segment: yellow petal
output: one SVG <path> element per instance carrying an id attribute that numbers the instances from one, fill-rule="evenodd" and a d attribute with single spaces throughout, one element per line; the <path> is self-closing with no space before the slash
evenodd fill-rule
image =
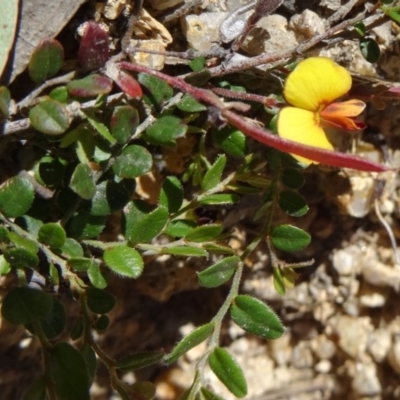
<path id="1" fill-rule="evenodd" d="M 320 125 L 318 114 L 314 112 L 293 107 L 285 107 L 278 113 L 277 127 L 279 136 L 283 138 L 303 144 L 328 150 L 333 150 L 333 146 L 328 140 L 324 131 Z M 304 164 L 317 163 L 317 162 L 295 155 L 292 156 Z"/>
<path id="2" fill-rule="evenodd" d="M 351 76 L 346 69 L 340 66 L 330 59 L 323 57 L 312 57 L 300 62 L 293 72 L 287 78 L 284 88 L 284 96 L 288 103 L 297 107 L 312 111 L 316 111 L 320 110 L 348 92 L 350 89 L 352 82 Z"/>

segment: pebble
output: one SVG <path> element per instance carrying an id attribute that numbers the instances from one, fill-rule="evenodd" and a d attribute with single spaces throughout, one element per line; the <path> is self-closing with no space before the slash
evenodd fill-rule
<path id="1" fill-rule="evenodd" d="M 392 344 L 391 335 L 388 329 L 376 329 L 368 335 L 368 339 L 367 348 L 368 352 L 377 363 L 381 363 L 386 357 Z"/>
<path id="2" fill-rule="evenodd" d="M 363 360 L 363 362 L 356 362 L 354 369 L 354 374 L 352 382 L 352 388 L 355 395 L 360 397 L 365 396 L 369 396 L 369 397 L 378 395 L 381 393 L 382 389 L 380 382 L 377 375 L 377 369 L 375 364 L 370 360 Z"/>
<path id="3" fill-rule="evenodd" d="M 206 51 L 210 50 L 214 42 L 219 41 L 220 35 L 219 28 L 222 23 L 229 13 L 225 12 L 215 12 L 217 13 L 207 12 L 200 15 L 188 15 L 182 20 L 183 28 L 187 40 L 190 47 L 199 51 Z"/>
<path id="4" fill-rule="evenodd" d="M 253 56 L 264 53 L 281 51 L 297 45 L 297 41 L 294 32 L 288 29 L 288 23 L 286 18 L 277 14 L 273 14 L 260 19 L 255 28 L 251 30 L 240 48 Z"/>
<path id="5" fill-rule="evenodd" d="M 322 19 L 314 12 L 306 8 L 301 14 L 297 14 L 292 17 L 290 21 L 289 26 L 295 33 L 298 41 L 301 42 L 310 38 L 325 31 L 324 25 Z"/>

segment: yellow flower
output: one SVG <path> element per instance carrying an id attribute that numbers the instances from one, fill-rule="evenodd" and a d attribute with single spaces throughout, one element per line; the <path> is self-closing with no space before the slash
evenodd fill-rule
<path id="1" fill-rule="evenodd" d="M 300 62 L 293 72 L 287 78 L 284 88 L 284 97 L 291 106 L 283 108 L 278 115 L 277 127 L 279 136 L 303 144 L 328 150 L 333 150 L 333 146 L 327 137 L 324 128 L 337 128 L 348 131 L 358 130 L 363 126 L 352 118 L 357 116 L 365 109 L 365 103 L 359 100 L 350 100 L 342 102 L 333 102 L 344 95 L 350 90 L 352 82 L 351 76 L 347 70 L 328 58 L 322 57 L 312 57 Z M 308 164 L 317 162 L 293 154 L 293 157 L 303 163 Z"/>

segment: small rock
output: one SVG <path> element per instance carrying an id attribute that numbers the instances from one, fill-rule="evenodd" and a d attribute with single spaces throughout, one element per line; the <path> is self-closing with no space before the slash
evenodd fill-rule
<path id="1" fill-rule="evenodd" d="M 314 12 L 310 10 L 306 9 L 301 14 L 297 14 L 292 17 L 290 21 L 289 26 L 294 31 L 299 42 L 306 40 L 316 35 L 324 32 L 325 30 L 323 22 L 319 16 Z"/>
<path id="2" fill-rule="evenodd" d="M 292 366 L 299 369 L 307 368 L 311 368 L 314 364 L 312 352 L 310 347 L 310 343 L 306 341 L 301 341 L 293 348 L 293 352 L 291 358 Z"/>
<path id="3" fill-rule="evenodd" d="M 325 374 L 330 372 L 332 368 L 332 364 L 331 361 L 327 360 L 322 360 L 316 364 L 314 368 L 316 372 Z"/>
<path id="4" fill-rule="evenodd" d="M 105 17 L 110 20 L 114 20 L 117 19 L 124 9 L 128 3 L 128 0 L 107 0 L 106 4 L 105 4 L 102 12 Z"/>
<path id="5" fill-rule="evenodd" d="M 262 18 L 257 24 L 255 28 L 250 31 L 242 45 L 241 48 L 249 54 L 254 56 L 262 53 L 275 52 L 285 50 L 288 48 L 296 46 L 297 42 L 294 33 L 288 29 L 287 19 L 280 15 L 274 14 Z"/>
<path id="6" fill-rule="evenodd" d="M 290 343 L 291 339 L 291 334 L 287 333 L 280 338 L 275 340 L 268 341 L 268 345 L 269 353 L 272 358 L 278 366 L 283 366 L 288 364 L 291 358 L 292 354 L 292 348 Z"/>
<path id="7" fill-rule="evenodd" d="M 369 285 L 364 285 L 359 294 L 359 300 L 361 305 L 366 307 L 371 308 L 383 307 L 386 302 L 387 295 L 386 291 L 380 288 L 375 288 Z"/>
<path id="8" fill-rule="evenodd" d="M 129 45 L 129 46 L 134 51 L 129 51 L 129 57 L 131 62 L 146 66 L 152 69 L 159 70 L 163 70 L 165 62 L 165 57 L 162 53 L 166 52 L 165 51 L 165 47 L 162 43 L 157 40 L 137 40 L 131 39 Z M 149 50 L 153 51 L 160 52 L 161 54 L 154 54 L 144 51 L 139 50 Z"/>
<path id="9" fill-rule="evenodd" d="M 337 11 L 342 5 L 341 0 L 322 0 L 320 4 L 321 6 L 333 11 Z"/>
<path id="10" fill-rule="evenodd" d="M 329 322 L 329 327 L 333 333 L 339 336 L 338 346 L 352 358 L 356 358 L 365 352 L 367 345 L 369 332 L 372 331 L 371 321 L 369 317 L 360 317 L 356 318 L 345 315 L 339 315 L 332 318 Z"/>
<path id="11" fill-rule="evenodd" d="M 327 360 L 332 358 L 336 353 L 336 346 L 334 342 L 330 340 L 324 335 L 319 335 L 318 337 L 313 340 L 311 346 L 314 353 L 318 359 L 323 360 Z"/>
<path id="12" fill-rule="evenodd" d="M 338 250 L 334 252 L 332 259 L 332 263 L 334 268 L 339 275 L 349 276 L 347 275 L 355 275 L 359 269 L 357 260 L 361 251 L 358 246 L 353 245 L 346 248 Z"/>
<path id="13" fill-rule="evenodd" d="M 185 35 L 190 47 L 199 51 L 207 51 L 212 47 L 213 43 L 219 41 L 220 36 L 219 29 L 222 23 L 229 14 L 226 12 L 219 12 L 215 13 L 203 13 L 200 15 L 189 15 L 182 19 L 183 28 Z"/>
<path id="14" fill-rule="evenodd" d="M 386 329 L 377 329 L 369 334 L 368 337 L 367 349 L 369 353 L 375 361 L 379 363 L 383 361 L 386 357 L 388 353 L 392 343 L 391 336 L 390 332 Z"/>
<path id="15" fill-rule="evenodd" d="M 381 393 L 382 389 L 379 379 L 378 380 L 376 365 L 371 361 L 373 360 L 367 361 L 363 360 L 363 362 L 358 362 L 355 364 L 353 380 L 352 381 L 352 388 L 355 395 L 360 397 L 365 396 L 372 397 L 370 396 L 375 396 Z"/>

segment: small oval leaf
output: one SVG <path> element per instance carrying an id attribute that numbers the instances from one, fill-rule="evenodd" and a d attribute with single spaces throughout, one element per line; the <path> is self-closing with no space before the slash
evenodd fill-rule
<path id="1" fill-rule="evenodd" d="M 34 189 L 31 182 L 28 178 L 17 176 L 8 180 L 0 189 L 0 209 L 7 217 L 17 217 L 26 213 L 30 208 L 34 198 Z"/>
<path id="2" fill-rule="evenodd" d="M 202 272 L 198 273 L 198 277 L 200 285 L 209 288 L 216 287 L 221 285 L 230 279 L 234 273 L 238 264 L 242 260 L 237 256 L 233 256 L 231 257 L 227 257 L 211 266 Z"/>
<path id="3" fill-rule="evenodd" d="M 70 121 L 68 113 L 64 105 L 57 101 L 50 99 L 41 102 L 32 108 L 29 113 L 29 119 L 33 127 L 40 132 L 50 135 L 60 135 L 68 129 Z"/>
<path id="4" fill-rule="evenodd" d="M 143 270 L 144 265 L 143 260 L 139 253 L 134 249 L 130 248 L 126 246 L 120 246 L 104 251 L 103 258 L 108 268 L 117 274 L 121 276 L 132 278 L 138 278 L 141 274 Z"/>
<path id="5" fill-rule="evenodd" d="M 201 242 L 213 240 L 221 234 L 223 230 L 223 226 L 220 224 L 209 224 L 205 225 L 199 226 L 192 230 L 185 236 L 185 240 L 192 242 Z"/>
<path id="6" fill-rule="evenodd" d="M 115 174 L 123 178 L 127 178 L 132 179 L 143 175 L 151 170 L 153 163 L 152 157 L 149 151 L 145 147 L 137 145 L 132 145 L 127 147 L 123 150 L 121 154 L 116 160 L 113 166 L 113 170 Z"/>
<path id="7" fill-rule="evenodd" d="M 61 44 L 56 39 L 43 39 L 35 49 L 31 56 L 28 67 L 30 77 L 36 83 L 45 81 L 46 79 L 55 75 L 60 69 L 64 60 L 64 50 Z"/>
<path id="8" fill-rule="evenodd" d="M 210 322 L 197 328 L 190 333 L 179 342 L 169 354 L 164 357 L 164 363 L 170 364 L 174 362 L 181 356 L 190 350 L 210 337 L 214 329 L 214 322 Z"/>
<path id="9" fill-rule="evenodd" d="M 107 292 L 103 290 L 98 289 L 94 287 L 89 287 L 86 291 L 87 300 L 87 304 L 89 308 L 93 313 L 102 314 L 106 314 L 112 310 L 116 304 L 116 300 L 114 296 Z"/>
<path id="10" fill-rule="evenodd" d="M 66 240 L 66 235 L 65 231 L 60 224 L 56 223 L 48 223 L 41 226 L 38 232 L 38 237 L 39 241 L 50 246 L 54 248 L 59 248 L 63 246 Z"/>
<path id="11" fill-rule="evenodd" d="M 96 186 L 94 181 L 93 172 L 87 164 L 78 164 L 73 172 L 69 186 L 73 191 L 81 197 L 86 200 L 90 200 L 94 195 L 96 191 Z"/>
<path id="12" fill-rule="evenodd" d="M 303 249 L 308 246 L 311 241 L 311 237 L 308 233 L 301 229 L 291 225 L 280 225 L 273 228 L 271 232 L 271 238 L 273 245 L 277 248 L 281 250 L 290 252 L 295 251 L 299 251 Z"/>
<path id="13" fill-rule="evenodd" d="M 301 195 L 294 191 L 286 190 L 281 192 L 280 191 L 278 203 L 281 209 L 289 215 L 295 217 L 300 217 L 304 215 L 308 212 L 309 208 L 306 201 Z"/>
<path id="14" fill-rule="evenodd" d="M 280 320 L 274 312 L 265 304 L 259 300 L 253 297 L 245 295 L 236 296 L 230 309 L 230 314 L 235 323 L 248 332 L 266 339 L 276 339 L 280 337 L 284 334 L 285 330 Z"/>
<path id="15" fill-rule="evenodd" d="M 89 379 L 87 367 L 83 357 L 75 348 L 68 344 L 62 342 L 54 345 L 49 354 L 49 366 L 48 370 L 54 389 L 59 400 L 90 400 L 89 391 Z"/>
<path id="16" fill-rule="evenodd" d="M 201 185 L 202 185 L 202 189 L 205 191 L 209 190 L 213 188 L 220 182 L 223 171 L 226 165 L 226 160 L 227 160 L 225 155 L 219 155 L 219 156 L 215 162 L 211 167 L 205 174 Z"/>
<path id="17" fill-rule="evenodd" d="M 14 325 L 27 324 L 36 321 L 40 318 L 45 316 L 50 313 L 53 306 L 53 299 L 51 295 L 43 291 L 26 287 L 17 287 L 10 290 L 4 298 L 2 306 L 2 317 Z"/>
<path id="18" fill-rule="evenodd" d="M 227 388 L 231 393 L 240 398 L 246 396 L 247 392 L 247 384 L 242 369 L 234 358 L 224 348 L 216 347 L 209 357 L 209 364 L 211 369 L 218 378 Z"/>

